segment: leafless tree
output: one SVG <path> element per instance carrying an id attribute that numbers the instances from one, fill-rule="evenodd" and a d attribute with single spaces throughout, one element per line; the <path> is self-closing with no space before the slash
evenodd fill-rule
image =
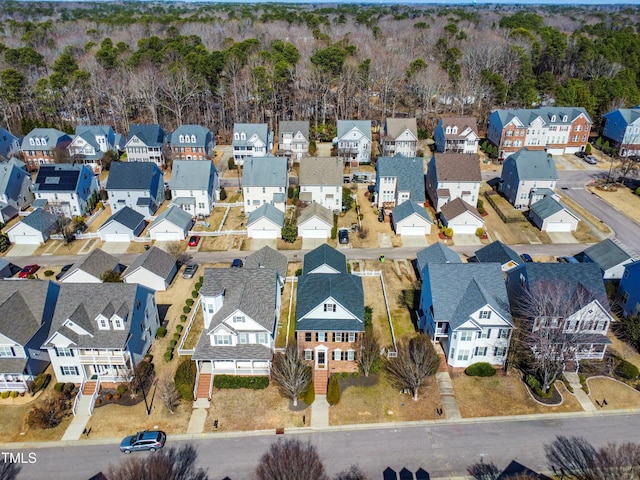
<path id="1" fill-rule="evenodd" d="M 296 480 L 303 479 L 328 480 L 323 464 L 315 447 L 309 443 L 303 443 L 296 439 L 285 439 L 272 444 L 268 451 L 263 455 L 255 472 L 255 480 Z"/>
<path id="2" fill-rule="evenodd" d="M 289 398 L 293 401 L 293 405 L 297 407 L 297 400 L 299 396 L 305 393 L 312 379 L 312 372 L 311 368 L 300 355 L 296 342 L 291 342 L 287 347 L 284 354 L 276 353 L 273 359 L 271 371 L 272 378 L 278 385 L 282 395 Z"/>
<path id="3" fill-rule="evenodd" d="M 169 374 L 159 378 L 158 385 L 162 401 L 166 408 L 173 414 L 175 413 L 175 410 L 180 403 L 180 395 L 176 388 L 175 383 Z"/>
<path id="4" fill-rule="evenodd" d="M 620 157 L 616 162 L 612 170 L 611 178 L 615 181 L 624 184 L 627 179 L 637 179 L 640 175 L 640 162 L 637 162 L 634 158 L 626 157 Z M 640 139 L 636 142 L 640 144 Z"/>
<path id="5" fill-rule="evenodd" d="M 351 467 L 347 470 L 342 471 L 336 474 L 333 478 L 333 480 L 368 480 L 367 475 L 360 469 L 358 465 L 351 465 Z"/>
<path id="6" fill-rule="evenodd" d="M 363 374 L 368 377 L 374 364 L 380 357 L 380 346 L 376 337 L 372 331 L 367 331 L 361 336 L 360 345 L 360 352 L 358 358 L 358 365 Z"/>
<path id="7" fill-rule="evenodd" d="M 138 480 L 143 478 L 147 480 L 207 480 L 208 476 L 204 469 L 196 467 L 197 451 L 190 443 L 177 448 L 172 447 L 166 450 L 160 450 L 153 455 L 142 457 L 129 456 L 126 460 L 119 465 L 110 467 L 107 476 L 110 480 Z"/>
<path id="8" fill-rule="evenodd" d="M 180 243 L 176 241 L 170 242 L 166 245 L 166 251 L 175 258 L 179 266 L 185 264 L 189 259 L 189 255 L 185 253 Z"/>
<path id="9" fill-rule="evenodd" d="M 427 335 L 419 335 L 412 338 L 407 342 L 398 345 L 397 357 L 388 357 L 384 359 L 384 364 L 386 372 L 392 384 L 396 387 L 402 389 L 407 389 L 411 391 L 414 401 L 418 400 L 419 388 L 425 383 L 428 378 L 436 373 L 440 362 L 440 358 L 436 352 L 434 347 Z"/>
<path id="10" fill-rule="evenodd" d="M 16 480 L 22 468 L 18 463 L 15 463 L 4 461 L 0 465 L 0 479 L 5 480 Z"/>
<path id="11" fill-rule="evenodd" d="M 467 470 L 470 476 L 475 480 L 497 480 L 501 472 L 498 468 L 494 463 L 484 463 L 483 459 L 481 459 L 480 462 L 475 463 L 467 467 Z"/>
<path id="12" fill-rule="evenodd" d="M 186 108 L 192 100 L 196 98 L 202 87 L 201 83 L 194 80 L 184 67 L 178 67 L 165 74 L 160 85 L 160 89 L 166 100 L 161 104 L 174 114 L 178 126 L 182 125 L 184 112 Z"/>

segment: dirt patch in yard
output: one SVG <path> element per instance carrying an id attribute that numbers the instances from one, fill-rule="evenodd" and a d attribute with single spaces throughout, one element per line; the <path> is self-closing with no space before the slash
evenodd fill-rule
<path id="1" fill-rule="evenodd" d="M 233 237 L 232 235 L 222 235 L 218 236 L 204 236 L 201 241 L 202 243 L 200 247 L 199 251 L 203 252 L 220 251 L 226 251 L 230 248 Z"/>
<path id="2" fill-rule="evenodd" d="M 279 250 L 300 250 L 302 247 L 302 239 L 303 238 L 299 237 L 293 242 L 285 242 L 282 238 L 278 238 L 277 240 L 276 249 Z"/>
<path id="3" fill-rule="evenodd" d="M 148 242 L 130 242 L 130 243 L 127 249 L 126 253 L 142 253 L 146 252 L 145 245 L 153 246 L 153 242 L 150 238 Z M 186 241 L 182 242 L 178 242 L 185 245 L 181 245 L 183 250 L 186 244 Z"/>
<path id="4" fill-rule="evenodd" d="M 290 341 L 294 339 L 295 335 L 295 313 L 296 305 L 295 296 L 297 284 L 298 283 L 286 282 L 282 296 L 281 313 L 277 330 L 276 343 L 276 348 L 285 348 L 287 344 L 287 334 Z M 290 302 L 292 294 L 294 297 L 290 307 Z M 289 324 L 289 315 L 291 316 Z"/>
<path id="5" fill-rule="evenodd" d="M 85 232 L 97 232 L 98 230 L 105 222 L 111 215 L 111 209 L 107 207 L 95 218 L 87 228 Z"/>
<path id="6" fill-rule="evenodd" d="M 611 378 L 603 377 L 593 377 L 586 380 L 589 388 L 589 396 L 598 409 L 609 410 L 617 409 L 636 408 L 640 408 L 640 392 L 629 386 L 621 382 Z M 603 400 L 607 400 L 607 405 L 602 407 L 597 407 L 596 400 L 602 404 Z"/>
<path id="7" fill-rule="evenodd" d="M 381 346 L 387 348 L 392 348 L 392 340 L 390 328 L 381 285 L 380 278 L 376 276 L 372 277 L 362 277 L 362 281 L 364 290 L 364 304 L 373 308 L 373 330 L 379 341 Z"/>
<path id="8" fill-rule="evenodd" d="M 496 240 L 500 240 L 506 244 L 526 244 L 530 243 L 529 239 L 524 229 L 531 226 L 528 222 L 524 222 L 505 223 L 498 215 L 490 202 L 485 200 L 484 203 L 484 208 L 487 213 L 483 218 L 487 232 Z"/>
<path id="9" fill-rule="evenodd" d="M 529 394 L 526 387 L 520 378 L 520 372 L 510 371 L 506 376 L 499 372 L 494 377 L 470 377 L 462 372 L 451 373 L 452 382 L 457 402 L 463 417 L 482 417 L 531 414 L 582 411 L 580 404 L 573 395 L 569 393 L 561 382 L 556 382 L 556 386 L 563 397 L 563 403 L 558 406 L 545 406 L 534 401 Z"/>
<path id="10" fill-rule="evenodd" d="M 247 215 L 244 212 L 244 207 L 232 207 L 229 211 L 227 217 L 223 226 L 222 225 L 222 230 L 232 231 L 237 230 L 242 230 L 246 228 Z"/>
<path id="11" fill-rule="evenodd" d="M 213 421 L 218 420 L 218 426 L 217 431 L 243 431 L 260 430 L 303 426 L 303 416 L 306 416 L 306 424 L 310 425 L 311 413 L 311 408 L 293 411 L 289 407 L 289 400 L 281 396 L 274 384 L 262 390 L 238 389 L 214 389 L 211 402 L 206 421 L 204 431 L 209 432 L 216 431 Z"/>
<path id="12" fill-rule="evenodd" d="M 379 246 L 378 235 L 380 233 L 390 234 L 393 246 L 401 246 L 401 239 L 393 231 L 387 217 L 386 222 L 378 222 L 378 211 L 376 205 L 371 202 L 370 197 L 366 197 L 368 190 L 368 185 L 358 185 L 356 192 L 361 215 L 362 215 L 360 230 L 360 234 L 355 232 L 350 233 L 350 239 L 354 248 L 376 248 Z M 357 223 L 357 217 L 354 211 L 349 211 L 346 216 L 339 219 L 339 227 L 350 227 L 353 223 Z"/>
<path id="13" fill-rule="evenodd" d="M 601 238 L 594 236 L 591 232 L 591 226 L 584 221 L 581 220 L 578 224 L 577 230 L 573 234 L 576 239 L 581 243 L 597 243 Z"/>
<path id="14" fill-rule="evenodd" d="M 616 337 L 614 333 L 610 329 L 607 336 L 612 343 L 607 349 L 607 352 L 619 356 L 635 365 L 640 369 L 640 354 L 632 346 Z"/>
<path id="15" fill-rule="evenodd" d="M 630 218 L 639 223 L 640 223 L 640 196 L 635 195 L 627 188 L 623 186 L 619 186 L 615 191 L 611 190 L 606 191 L 598 189 L 594 187 L 587 187 L 588 190 L 616 209 L 620 211 Z"/>

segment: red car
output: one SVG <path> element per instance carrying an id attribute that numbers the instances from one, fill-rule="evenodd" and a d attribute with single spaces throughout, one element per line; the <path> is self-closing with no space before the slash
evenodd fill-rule
<path id="1" fill-rule="evenodd" d="M 188 245 L 190 247 L 194 247 L 198 245 L 201 237 L 199 236 L 191 236 L 189 240 Z"/>
<path id="2" fill-rule="evenodd" d="M 28 278 L 28 276 L 35 274 L 36 271 L 40 268 L 39 265 L 35 264 L 30 264 L 32 265 L 26 265 L 18 274 L 19 278 Z"/>

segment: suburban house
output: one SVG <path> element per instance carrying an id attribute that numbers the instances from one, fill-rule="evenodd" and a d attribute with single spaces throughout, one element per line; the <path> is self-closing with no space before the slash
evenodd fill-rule
<path id="1" fill-rule="evenodd" d="M 164 150 L 169 144 L 169 138 L 158 124 L 131 124 L 130 127 L 128 140 L 125 146 L 128 162 L 149 162 L 154 163 L 159 167 L 164 167 L 165 163 L 165 155 Z"/>
<path id="2" fill-rule="evenodd" d="M 19 153 L 20 149 L 20 141 L 18 137 L 14 135 L 5 128 L 0 128 L 0 160 L 6 161 L 14 156 Z"/>
<path id="3" fill-rule="evenodd" d="M 176 274 L 178 269 L 176 258 L 172 255 L 159 248 L 154 246 L 140 255 L 138 255 L 122 275 L 123 282 L 129 284 L 140 284 L 155 291 L 164 291 L 168 288 Z"/>
<path id="4" fill-rule="evenodd" d="M 640 315 L 640 260 L 625 264 L 625 269 L 620 282 L 617 295 L 618 295 L 618 303 L 625 316 L 634 315 Z"/>
<path id="5" fill-rule="evenodd" d="M 526 209 L 534 202 L 531 197 L 532 190 L 545 189 L 554 190 L 558 179 L 558 175 L 553 158 L 542 150 L 531 150 L 527 148 L 523 148 L 505 159 L 502 166 L 502 171 L 498 189 L 516 209 Z"/>
<path id="6" fill-rule="evenodd" d="M 475 252 L 475 257 L 478 262 L 483 263 L 497 263 L 501 265 L 501 270 L 504 272 L 508 271 L 524 263 L 524 262 L 515 251 L 500 241 L 497 240 Z"/>
<path id="7" fill-rule="evenodd" d="M 440 212 L 443 205 L 459 197 L 475 208 L 479 196 L 480 184 L 482 180 L 479 163 L 478 154 L 444 153 L 435 153 L 428 165 L 426 180 L 426 188 L 436 212 Z"/>
<path id="8" fill-rule="evenodd" d="M 391 217 L 393 228 L 397 235 L 405 236 L 422 236 L 430 234 L 433 221 L 431 217 L 422 204 L 410 200 L 401 203 L 392 210 Z"/>
<path id="9" fill-rule="evenodd" d="M 612 319 L 609 313 L 609 306 L 601 274 L 597 265 L 586 263 L 579 264 L 569 263 L 525 263 L 507 272 L 506 282 L 511 308 L 515 315 L 529 320 L 531 332 L 535 336 L 537 331 L 542 328 L 560 329 L 561 335 L 548 337 L 551 341 L 558 342 L 558 351 L 562 352 L 567 361 L 576 362 L 583 359 L 603 359 L 607 345 L 611 343 L 606 334 Z M 536 317 L 534 313 L 529 313 L 530 307 L 527 295 L 545 298 L 549 293 L 555 295 L 569 313 L 563 318 L 554 318 Z"/>
<path id="10" fill-rule="evenodd" d="M 8 278 L 11 277 L 21 269 L 21 267 L 15 265 L 9 261 L 4 258 L 0 258 L 0 279 Z"/>
<path id="11" fill-rule="evenodd" d="M 500 264 L 496 263 L 428 263 L 424 269 L 418 316 L 418 328 L 428 334 L 434 342 L 439 342 L 445 354 L 449 366 L 456 367 L 466 367 L 474 363 L 483 362 L 503 366 L 506 359 L 514 326 L 509 308 L 509 302 Z"/>
<path id="12" fill-rule="evenodd" d="M 342 265 L 334 265 L 342 270 L 332 272 L 318 270 L 318 260 L 322 257 L 342 263 L 337 251 L 324 245 L 306 254 L 303 260 L 303 275 L 298 278 L 295 319 L 296 323 L 295 329 L 298 348 L 304 359 L 312 365 L 314 370 L 314 385 L 316 393 L 326 394 L 328 377 L 334 372 L 358 372 L 357 356 L 359 341 L 365 330 L 364 313 L 364 291 L 361 277 L 346 273 L 346 269 L 341 269 Z M 307 265 L 307 258 L 310 254 L 311 265 Z M 336 253 L 329 253 L 329 248 Z"/>
<path id="13" fill-rule="evenodd" d="M 107 219 L 102 226 L 98 228 L 98 233 L 101 240 L 105 242 L 131 242 L 134 238 L 140 235 L 144 229 L 146 225 L 143 215 L 128 207 L 123 207 Z"/>
<path id="14" fill-rule="evenodd" d="M 281 287 L 283 287 L 287 276 L 288 264 L 288 260 L 286 256 L 274 249 L 268 246 L 264 246 L 245 258 L 244 267 L 246 269 L 271 269 L 276 271 Z"/>
<path id="15" fill-rule="evenodd" d="M 110 167 L 109 174 L 105 188 L 107 192 L 112 213 L 116 213 L 120 209 L 128 207 L 143 215 L 147 219 L 153 216 L 165 199 L 163 173 L 155 163 L 147 162 L 113 162 Z"/>
<path id="16" fill-rule="evenodd" d="M 541 150 L 553 155 L 572 154 L 579 151 L 584 151 L 587 144 L 592 121 L 585 109 L 581 107 L 543 107 L 535 109 L 495 110 L 488 116 L 488 124 L 487 139 L 499 149 L 499 158 L 503 160 L 523 147 L 527 147 L 531 150 Z"/>
<path id="17" fill-rule="evenodd" d="M 196 398 L 211 398 L 212 379 L 214 374 L 251 375 L 269 375 L 275 344 L 276 330 L 280 314 L 281 290 L 277 272 L 270 268 L 205 268 L 202 281 L 200 305 L 202 309 L 204 321 L 204 328 L 192 356 L 197 365 Z"/>
<path id="18" fill-rule="evenodd" d="M 544 198 L 532 204 L 529 211 L 529 218 L 541 231 L 550 232 L 573 232 L 577 230 L 579 219 L 577 216 L 552 196 L 545 196 Z"/>
<path id="19" fill-rule="evenodd" d="M 32 177 L 27 171 L 24 163 L 15 158 L 13 158 L 8 161 L 0 163 L 0 220 L 4 223 L 18 215 L 18 213 L 28 207 L 32 202 L 34 197 L 32 191 Z"/>
<path id="20" fill-rule="evenodd" d="M 278 126 L 279 130 L 279 135 L 278 154 L 286 156 L 290 158 L 299 160 L 308 154 L 309 148 L 309 121 L 280 121 Z"/>
<path id="21" fill-rule="evenodd" d="M 249 214 L 247 220 L 247 238 L 275 239 L 279 238 L 284 224 L 284 212 L 269 203 L 265 203 Z"/>
<path id="22" fill-rule="evenodd" d="M 72 140 L 71 136 L 64 132 L 53 128 L 35 128 L 22 139 L 21 150 L 25 162 L 29 171 L 35 171 L 41 165 L 56 163 L 56 159 L 64 158 L 67 154 L 66 149 Z"/>
<path id="23" fill-rule="evenodd" d="M 617 243 L 610 239 L 606 239 L 590 247 L 575 256 L 578 260 L 585 263 L 594 263 L 600 268 L 603 280 L 618 280 L 622 278 L 625 269 L 625 265 L 632 263 L 635 259 L 628 253 Z"/>
<path id="24" fill-rule="evenodd" d="M 46 242 L 50 237 L 51 233 L 58 229 L 58 217 L 51 213 L 42 209 L 37 209 L 11 227 L 6 232 L 12 244 L 25 244 L 38 245 Z"/>
<path id="25" fill-rule="evenodd" d="M 20 282 L 10 281 L 0 281 L 0 392 L 9 391 L 27 392 L 30 380 L 47 369 L 50 362 L 48 353 L 41 348 L 49 332 L 60 286 L 51 281 L 25 280 Z"/>
<path id="26" fill-rule="evenodd" d="M 49 354 L 57 382 L 80 384 L 82 388 L 78 394 L 91 396 L 94 390 L 99 390 L 101 384 L 106 386 L 130 380 L 133 371 L 148 351 L 155 337 L 160 321 L 153 291 L 139 284 L 107 283 L 99 285 L 81 283 L 61 285 L 50 331 L 43 345 Z"/>
<path id="27" fill-rule="evenodd" d="M 478 151 L 479 135 L 478 134 L 477 121 L 475 117 L 441 117 L 434 131 L 434 139 L 437 152 L 446 152 L 476 154 Z"/>
<path id="28" fill-rule="evenodd" d="M 118 147 L 115 142 L 115 134 L 113 130 L 110 126 L 99 126 L 81 125 L 76 127 L 75 136 L 67 148 L 69 152 L 70 157 L 73 161 L 88 164 L 95 173 L 99 173 L 102 168 L 101 159 L 107 151 L 117 152 Z"/>
<path id="29" fill-rule="evenodd" d="M 341 159 L 335 158 L 309 157 L 300 158 L 299 175 L 299 199 L 303 202 L 315 202 L 330 210 L 340 212 L 342 207 L 343 169 L 344 165 Z"/>
<path id="30" fill-rule="evenodd" d="M 253 123 L 235 123 L 234 128 L 232 144 L 234 161 L 236 166 L 243 166 L 246 158 L 263 157 L 270 153 L 273 148 L 273 134 L 266 123 L 255 124 Z"/>
<path id="31" fill-rule="evenodd" d="M 303 238 L 319 238 L 326 239 L 331 237 L 331 231 L 334 226 L 334 214 L 330 210 L 315 202 L 303 209 L 297 220 L 298 231 L 298 235 Z"/>
<path id="32" fill-rule="evenodd" d="M 484 221 L 481 215 L 476 208 L 460 198 L 456 198 L 442 206 L 440 213 L 440 219 L 445 227 L 452 228 L 454 235 L 475 235 L 479 228 L 484 229 Z"/>
<path id="33" fill-rule="evenodd" d="M 603 115 L 604 123 L 601 135 L 618 147 L 618 154 L 623 157 L 632 156 L 640 156 L 640 108 L 636 107 L 634 108 L 620 108 Z"/>
<path id="34" fill-rule="evenodd" d="M 425 204 L 425 190 L 423 160 L 421 157 L 404 157 L 397 155 L 393 157 L 379 157 L 376 162 L 376 181 L 375 186 L 377 208 L 390 210 L 408 200 L 418 203 Z"/>
<path id="35" fill-rule="evenodd" d="M 42 165 L 39 169 L 33 187 L 35 199 L 46 201 L 45 209 L 57 215 L 62 215 L 69 218 L 84 215 L 89 212 L 91 199 L 97 203 L 99 188 L 98 178 L 89 166 L 81 164 L 58 164 L 54 165 Z"/>
<path id="36" fill-rule="evenodd" d="M 243 197 L 245 200 L 245 213 L 249 214 L 261 206 L 268 203 L 280 210 L 284 213 L 286 204 L 288 183 L 288 160 L 284 157 L 276 157 L 269 155 L 261 157 L 247 157 L 244 161 L 244 165 L 242 175 L 242 185 Z"/>
<path id="37" fill-rule="evenodd" d="M 437 263 L 463 263 L 459 255 L 449 247 L 440 242 L 437 242 L 417 252 L 416 257 L 416 265 L 418 278 L 422 280 L 422 273 L 424 269 L 428 264 Z"/>
<path id="38" fill-rule="evenodd" d="M 158 241 L 180 241 L 185 239 L 188 235 L 194 223 L 193 217 L 177 205 L 172 204 L 160 214 L 156 216 L 155 220 L 151 223 L 148 230 L 148 234 L 151 239 Z"/>
<path id="39" fill-rule="evenodd" d="M 71 267 L 60 280 L 63 284 L 72 283 L 103 283 L 102 276 L 106 273 L 115 271 L 120 272 L 124 269 L 117 258 L 109 254 L 98 248 L 91 251 L 88 255 L 84 256 Z"/>
<path id="40" fill-rule="evenodd" d="M 387 118 L 385 122 L 381 139 L 381 152 L 383 156 L 392 157 L 396 155 L 400 155 L 404 157 L 416 157 L 417 153 L 418 135 L 417 123 L 416 118 Z"/>
<path id="41" fill-rule="evenodd" d="M 356 166 L 360 163 L 369 163 L 371 159 L 372 131 L 370 120 L 337 120 L 337 137 L 334 143 L 337 147 L 337 155 L 343 160 L 345 164 L 350 164 Z"/>
<path id="42" fill-rule="evenodd" d="M 214 156 L 215 138 L 213 132 L 202 126 L 198 125 L 181 125 L 170 135 L 170 148 L 173 161 L 180 160 L 211 160 Z"/>
<path id="43" fill-rule="evenodd" d="M 345 255 L 324 242 L 323 244 L 306 253 L 303 258 L 303 275 L 319 273 L 348 273 L 347 264 Z"/>
<path id="44" fill-rule="evenodd" d="M 220 190 L 218 173 L 212 161 L 207 159 L 205 160 L 173 160 L 172 165 L 172 171 L 169 186 L 171 190 L 172 202 L 195 217 L 199 215 L 206 217 L 210 215 L 214 207 L 214 203 L 219 200 Z"/>

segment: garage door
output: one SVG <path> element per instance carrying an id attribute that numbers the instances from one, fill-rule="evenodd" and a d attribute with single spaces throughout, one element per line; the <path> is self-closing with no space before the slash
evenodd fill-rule
<path id="1" fill-rule="evenodd" d="M 41 243 L 41 239 L 42 238 L 37 235 L 15 235 L 13 243 L 17 244 L 21 244 L 38 245 Z"/>
<path id="2" fill-rule="evenodd" d="M 272 229 L 268 229 L 260 230 L 256 229 L 251 231 L 252 238 L 272 239 L 276 239 L 278 236 L 278 230 Z"/>
<path id="3" fill-rule="evenodd" d="M 571 232 L 571 223 L 569 222 L 549 222 L 546 227 L 546 231 L 549 232 Z"/>
<path id="4" fill-rule="evenodd" d="M 478 227 L 476 225 L 468 224 L 451 224 L 449 225 L 453 230 L 455 235 L 456 234 L 475 234 L 476 231 Z"/>
<path id="5" fill-rule="evenodd" d="M 423 236 L 427 234 L 426 229 L 424 226 L 405 226 L 400 228 L 400 234 L 404 236 Z"/>
<path id="6" fill-rule="evenodd" d="M 110 234 L 105 234 L 104 237 L 104 241 L 109 242 L 130 242 L 130 239 L 129 234 L 123 233 L 119 234 L 114 233 Z"/>
<path id="7" fill-rule="evenodd" d="M 184 239 L 185 238 L 181 238 L 180 234 L 175 232 L 157 232 L 155 235 L 155 239 L 158 241 L 179 241 Z"/>
<path id="8" fill-rule="evenodd" d="M 305 229 L 303 230 L 302 231 L 302 237 L 305 238 L 327 238 L 330 236 L 330 232 L 328 233 L 326 229 Z"/>

